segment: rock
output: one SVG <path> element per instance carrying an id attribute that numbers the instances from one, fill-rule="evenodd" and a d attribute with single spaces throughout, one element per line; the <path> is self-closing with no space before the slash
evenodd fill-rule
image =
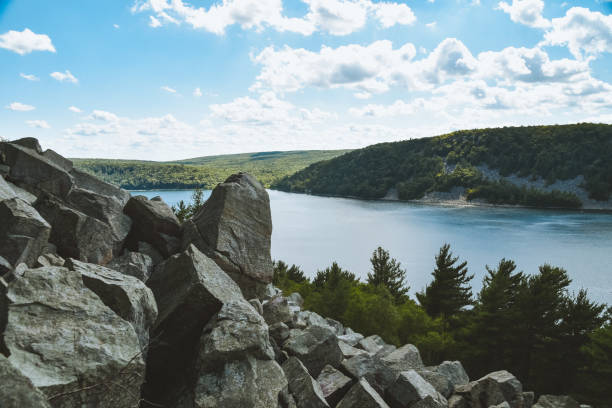
<path id="1" fill-rule="evenodd" d="M 281 322 L 269 326 L 269 331 L 270 335 L 278 344 L 282 344 L 290 335 L 290 331 L 289 327 L 285 324 Z"/>
<path id="2" fill-rule="evenodd" d="M 133 224 L 128 241 L 128 246 L 135 249 L 139 241 L 144 241 L 149 243 L 166 258 L 180 250 L 180 223 L 172 210 L 167 204 L 160 200 L 149 200 L 144 196 L 135 196 L 130 198 L 123 211 L 133 220 Z"/>
<path id="3" fill-rule="evenodd" d="M 346 328 L 345 330 L 345 334 L 344 335 L 338 336 L 339 340 L 340 340 L 351 346 L 355 347 L 364 337 L 364 336 L 351 330 L 350 328 Z"/>
<path id="4" fill-rule="evenodd" d="M 335 407 L 351 387 L 352 385 L 352 380 L 331 366 L 327 365 L 323 369 L 317 378 L 317 381 L 321 387 L 322 393 L 328 403 L 331 407 Z"/>
<path id="5" fill-rule="evenodd" d="M 302 311 L 297 314 L 305 320 L 306 326 L 315 326 L 324 327 L 329 329 L 335 332 L 335 331 L 328 323 L 326 319 L 314 312 L 308 311 Z"/>
<path id="6" fill-rule="evenodd" d="M 288 339 L 284 342 L 283 347 L 289 354 L 298 357 L 308 369 L 310 373 L 313 377 L 317 377 L 325 365 L 330 365 L 333 367 L 339 367 L 343 357 L 338 342 L 337 338 L 331 329 L 325 327 L 315 326 L 311 326 L 303 330 L 292 330 Z"/>
<path id="7" fill-rule="evenodd" d="M 459 395 L 453 395 L 449 398 L 448 403 L 448 407 L 451 408 L 470 408 L 470 407 L 466 401 L 465 398 Z"/>
<path id="8" fill-rule="evenodd" d="M 0 255 L 13 265 L 21 263 L 25 263 L 29 266 L 34 266 L 37 259 L 41 254 L 48 241 L 51 231 L 51 227 L 32 206 L 19 198 L 15 197 L 0 201 L 0 224 L 2 227 L 0 230 Z"/>
<path id="9" fill-rule="evenodd" d="M 61 168 L 65 171 L 70 172 L 73 168 L 73 163 L 71 160 L 67 159 L 60 155 L 56 152 L 50 149 L 45 150 L 47 151 L 42 152 L 43 157 L 57 166 Z"/>
<path id="10" fill-rule="evenodd" d="M 380 336 L 376 335 L 371 335 L 359 341 L 358 346 L 359 347 L 371 354 L 375 354 L 385 346 L 386 344 Z"/>
<path id="11" fill-rule="evenodd" d="M 535 396 L 534 392 L 530 392 L 523 392 L 523 394 L 524 408 L 531 408 L 533 405 L 535 401 Z M 581 408 L 583 408 L 582 405 Z"/>
<path id="12" fill-rule="evenodd" d="M 108 406 L 130 406 L 138 404 L 145 368 L 137 335 L 132 325 L 120 317 L 102 302 L 97 295 L 85 287 L 80 273 L 61 267 L 45 267 L 26 270 L 22 276 L 11 283 L 5 293 L 0 296 L 0 315 L 5 317 L 4 344 L 8 353 L 10 363 L 48 397 L 53 407 Z"/>
<path id="13" fill-rule="evenodd" d="M 532 408 L 580 408 L 579 403 L 572 398 L 567 396 L 541 395 L 537 402 Z"/>
<path id="14" fill-rule="evenodd" d="M 327 317 L 326 322 L 334 331 L 337 336 L 343 335 L 344 333 L 344 326 L 339 322 L 333 319 Z"/>
<path id="15" fill-rule="evenodd" d="M 338 343 L 344 358 L 349 359 L 357 355 L 369 354 L 364 350 L 360 349 L 358 349 L 349 345 L 343 341 L 339 341 Z"/>
<path id="16" fill-rule="evenodd" d="M 295 306 L 302 307 L 304 302 L 303 297 L 297 292 L 292 292 L 287 298 L 289 305 Z"/>
<path id="17" fill-rule="evenodd" d="M 122 209 L 130 199 L 130 193 L 111 184 L 103 181 L 94 176 L 80 170 L 74 168 L 70 170 L 70 174 L 73 178 L 77 187 L 106 196 L 114 198 L 121 203 Z M 46 155 L 49 150 L 44 153 Z"/>
<path id="18" fill-rule="evenodd" d="M 36 265 L 36 267 L 53 266 L 64 266 L 65 262 L 65 260 L 59 256 L 55 254 L 51 253 L 44 253 L 44 254 L 37 258 Z"/>
<path id="19" fill-rule="evenodd" d="M 263 303 L 263 315 L 266 321 L 270 325 L 280 322 L 285 323 L 291 322 L 293 317 L 289 310 L 287 299 L 282 296 L 277 296 Z"/>
<path id="20" fill-rule="evenodd" d="M 0 176 L 0 201 L 17 197 L 16 193 L 10 184 L 6 181 L 5 180 L 3 176 Z"/>
<path id="21" fill-rule="evenodd" d="M 342 370 L 348 374 L 354 379 L 365 378 L 367 381 L 379 394 L 384 395 L 386 389 L 394 383 L 399 374 L 387 366 L 379 357 L 367 354 L 363 355 L 358 355 L 342 362 Z"/>
<path id="22" fill-rule="evenodd" d="M 0 353 L 0 377 L 2 380 L 2 385 L 0 388 L 0 399 L 3 408 L 50 408 L 45 395 L 33 385 L 31 381 L 12 366 L 10 362 Z"/>
<path id="23" fill-rule="evenodd" d="M 268 193 L 254 177 L 244 173 L 233 175 L 214 189 L 210 197 L 195 217 L 184 224 L 183 249 L 192 243 L 212 259 L 238 283 L 247 298 L 260 297 L 265 285 L 272 281 L 273 269 L 270 253 L 272 226 Z"/>
<path id="24" fill-rule="evenodd" d="M 244 360 L 229 361 L 215 370 L 207 372 L 199 376 L 195 390 L 195 404 L 191 405 L 200 408 L 214 408 L 237 407 L 264 408 L 277 407 L 280 393 L 288 385 L 282 368 L 273 360 L 266 361 L 258 360 L 254 357 L 250 356 Z"/>
<path id="25" fill-rule="evenodd" d="M 155 266 L 164 261 L 164 257 L 150 244 L 143 241 L 137 243 L 137 252 L 144 254 L 148 256 L 152 259 L 153 265 Z"/>
<path id="26" fill-rule="evenodd" d="M 44 153 L 37 139 L 32 137 L 25 137 L 27 138 L 23 138 L 16 140 L 11 141 L 10 143 L 31 149 L 32 150 L 39 154 L 40 154 Z"/>
<path id="27" fill-rule="evenodd" d="M 239 288 L 231 278 L 220 269 L 216 263 L 193 246 L 189 246 L 184 252 L 175 255 L 157 266 L 147 283 L 154 293 L 159 313 L 152 335 L 156 345 L 149 350 L 148 359 L 147 380 L 145 390 L 146 399 L 163 404 L 165 397 L 174 398 L 173 393 L 179 392 L 189 380 L 191 374 L 187 368 L 193 366 L 195 360 L 202 330 L 212 317 L 218 313 L 224 304 L 236 301 L 244 301 Z M 259 366 L 255 364 L 249 366 L 256 372 Z"/>
<path id="28" fill-rule="evenodd" d="M 368 383 L 365 379 L 361 379 L 355 384 L 354 384 L 337 406 L 337 408 L 390 408 L 381 397 Z"/>
<path id="29" fill-rule="evenodd" d="M 384 363 L 397 372 L 404 371 L 411 369 L 419 369 L 424 367 L 418 349 L 413 345 L 407 344 L 383 357 L 382 359 Z"/>
<path id="30" fill-rule="evenodd" d="M 390 354 L 396 350 L 397 350 L 397 347 L 393 345 L 386 344 L 374 354 L 382 358 L 385 357 Z"/>
<path id="31" fill-rule="evenodd" d="M 297 407 L 305 407 L 320 408 L 329 407 L 321 388 L 318 382 L 313 379 L 306 368 L 297 357 L 291 357 L 283 363 L 282 367 L 288 382 L 289 390 L 295 399 Z"/>
<path id="32" fill-rule="evenodd" d="M 132 324 L 138 336 L 143 354 L 146 355 L 149 342 L 149 330 L 156 320 L 158 312 L 153 292 L 138 279 L 98 265 L 85 263 L 70 258 L 67 262 L 68 268 L 81 274 L 85 286 L 98 295 L 102 301 L 118 315 Z"/>
<path id="33" fill-rule="evenodd" d="M 522 386 L 520 382 L 510 373 L 506 371 L 498 371 L 489 374 L 476 381 L 463 385 L 456 386 L 454 392 L 463 397 L 470 407 L 477 408 L 485 408 L 505 402 L 509 403 L 511 408 L 522 408 L 524 404 Z"/>
<path id="34" fill-rule="evenodd" d="M 425 369 L 418 369 L 417 372 L 421 377 L 433 386 L 436 390 L 438 392 L 446 398 L 448 398 L 453 393 L 454 387 L 448 377 L 443 374 L 439 372 Z"/>
<path id="35" fill-rule="evenodd" d="M 250 299 L 249 302 L 262 317 L 263 315 L 263 306 L 259 299 L 255 298 L 254 299 Z"/>
<path id="36" fill-rule="evenodd" d="M 285 408 L 297 408 L 297 405 L 294 398 L 293 397 L 290 393 L 288 389 L 288 387 L 286 387 L 281 393 L 279 398 L 280 402 L 280 407 Z"/>
<path id="37" fill-rule="evenodd" d="M 7 177 L 8 176 L 10 172 L 10 168 L 9 166 L 4 164 L 0 164 L 0 176 L 5 177 Z"/>
<path id="38" fill-rule="evenodd" d="M 5 276 L 7 274 L 13 270 L 13 268 L 11 264 L 4 258 L 0 255 L 0 278 Z"/>
<path id="39" fill-rule="evenodd" d="M 439 408 L 447 408 L 447 401 L 435 390 L 433 386 L 423 379 L 416 371 L 411 369 L 406 371 L 401 372 L 395 382 L 386 390 L 386 398 L 392 408 L 424 407 Z"/>
<path id="40" fill-rule="evenodd" d="M 16 196 L 26 202 L 30 205 L 33 206 L 37 199 L 37 197 L 33 194 L 24 189 L 19 187 L 12 183 L 8 182 L 7 183 L 14 192 Z"/>
<path id="41" fill-rule="evenodd" d="M 107 264 L 107 267 L 114 270 L 136 278 L 143 282 L 147 282 L 153 270 L 153 261 L 151 257 L 145 254 L 137 252 L 132 252 L 126 249 L 122 256 L 115 258 Z"/>
<path id="42" fill-rule="evenodd" d="M 449 380 L 453 387 L 460 385 L 464 385 L 469 383 L 469 378 L 460 361 L 445 361 L 439 365 L 435 369 L 435 371 L 442 374 Z"/>

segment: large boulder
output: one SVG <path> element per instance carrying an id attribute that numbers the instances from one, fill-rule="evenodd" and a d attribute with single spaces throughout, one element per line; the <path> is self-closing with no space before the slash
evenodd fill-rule
<path id="1" fill-rule="evenodd" d="M 446 398 L 450 397 L 454 390 L 454 386 L 448 378 L 444 375 L 436 371 L 428 369 L 419 369 L 415 371 L 425 380 L 433 386 L 436 390 L 438 392 Z"/>
<path id="2" fill-rule="evenodd" d="M 468 384 L 456 386 L 454 393 L 462 397 L 472 408 L 485 408 L 505 402 L 508 402 L 511 408 L 523 408 L 524 404 L 524 397 L 521 383 L 510 373 L 506 371 L 496 371 Z"/>
<path id="3" fill-rule="evenodd" d="M 317 381 L 321 388 L 323 395 L 330 406 L 335 407 L 351 387 L 353 382 L 351 379 L 338 370 L 331 366 L 327 365 L 323 369 L 317 378 Z"/>
<path id="4" fill-rule="evenodd" d="M 184 224 L 183 243 L 182 247 L 185 248 L 192 243 L 211 258 L 239 284 L 247 299 L 261 295 L 266 284 L 272 282 L 273 268 L 270 255 L 272 224 L 268 194 L 261 184 L 253 177 L 245 173 L 239 173 L 231 176 L 215 188 L 203 207 L 193 218 Z"/>
<path id="5" fill-rule="evenodd" d="M 383 362 L 395 371 L 399 372 L 411 369 L 419 369 L 424 367 L 418 350 L 413 344 L 407 344 L 390 353 L 382 358 Z"/>
<path id="6" fill-rule="evenodd" d="M 0 295 L 0 320 L 5 324 L 3 340 L 11 364 L 45 394 L 54 407 L 108 406 L 130 406 L 138 404 L 145 368 L 137 335 L 132 325 L 120 317 L 101 301 L 99 297 L 85 286 L 80 273 L 61 267 L 45 267 L 25 270 L 21 276 L 10 283 L 5 292 Z"/>
<path id="7" fill-rule="evenodd" d="M 280 295 L 274 297 L 263 304 L 263 315 L 266 321 L 270 325 L 277 323 L 287 323 L 291 322 L 293 317 L 290 312 L 288 303 L 286 298 Z"/>
<path id="8" fill-rule="evenodd" d="M 130 198 L 123 211 L 133 220 L 133 224 L 128 241 L 128 246 L 136 250 L 139 241 L 144 241 L 149 243 L 166 258 L 180 250 L 180 223 L 176 216 L 170 207 L 158 197 L 149 200 L 144 196 L 135 196 Z"/>
<path id="9" fill-rule="evenodd" d="M 342 362 L 342 370 L 348 374 L 354 379 L 358 380 L 364 377 L 367 381 L 379 394 L 384 395 L 386 389 L 394 383 L 399 373 L 390 368 L 383 362 L 381 358 L 375 355 L 364 354 L 355 356 Z"/>
<path id="10" fill-rule="evenodd" d="M 138 279 L 98 265 L 85 263 L 70 258 L 67 262 L 67 267 L 81 274 L 85 286 L 98 295 L 102 301 L 118 315 L 132 324 L 138 336 L 144 356 L 149 343 L 149 330 L 153 325 L 157 317 L 157 306 L 152 291 Z"/>
<path id="11" fill-rule="evenodd" d="M 2 386 L 0 386 L 0 400 L 2 408 L 50 408 L 45 395 L 33 385 L 31 381 L 11 365 L 11 364 L 4 356 L 0 354 L 0 377 L 2 380 Z"/>
<path id="12" fill-rule="evenodd" d="M 464 385 L 469 383 L 469 377 L 462 365 L 460 361 L 445 361 L 438 365 L 435 369 L 436 372 L 442 374 L 449 380 L 453 387 Z"/>
<path id="13" fill-rule="evenodd" d="M 2 227 L 0 230 L 0 255 L 13 265 L 17 265 L 21 263 L 25 263 L 29 266 L 34 266 L 37 259 L 42 253 L 48 241 L 51 231 L 51 227 L 31 205 L 16 196 L 16 197 L 4 199 L 0 201 L 0 224 Z"/>
<path id="14" fill-rule="evenodd" d="M 294 398 L 298 407 L 321 408 L 329 408 L 329 407 L 319 383 L 313 379 L 306 368 L 298 358 L 291 357 L 283 363 L 282 367 L 288 382 L 289 390 Z"/>
<path id="15" fill-rule="evenodd" d="M 126 275 L 132 276 L 144 282 L 148 280 L 153 270 L 153 261 L 150 256 L 139 252 L 133 252 L 126 250 L 120 257 L 114 258 L 111 262 L 107 264 L 108 268 L 118 271 Z"/>
<path id="16" fill-rule="evenodd" d="M 308 369 L 310 373 L 313 377 L 317 377 L 323 368 L 328 364 L 335 368 L 339 366 L 343 358 L 336 336 L 330 328 L 318 326 L 311 326 L 303 330 L 295 329 L 291 330 L 289 338 L 283 344 L 283 348 L 290 355 L 298 357 Z"/>
<path id="17" fill-rule="evenodd" d="M 447 408 L 447 400 L 435 390 L 433 386 L 424 379 L 414 370 L 408 370 L 400 373 L 394 384 L 387 389 L 386 394 L 387 401 L 392 408 L 424 407 L 431 408 Z"/>
<path id="18" fill-rule="evenodd" d="M 349 359 L 357 355 L 369 354 L 364 350 L 360 349 L 353 347 L 343 341 L 340 340 L 338 343 L 344 358 Z"/>
<path id="19" fill-rule="evenodd" d="M 340 340 L 351 346 L 355 347 L 364 337 L 362 334 L 354 332 L 354 331 L 349 328 L 345 328 L 345 334 L 338 336 L 339 340 Z"/>
<path id="20" fill-rule="evenodd" d="M 572 398 L 568 396 L 542 395 L 541 395 L 537 402 L 532 408 L 580 408 L 580 404 Z"/>
<path id="21" fill-rule="evenodd" d="M 148 400 L 158 403 L 163 403 L 165 397 L 174 398 L 173 393 L 177 392 L 189 382 L 192 374 L 187 367 L 192 367 L 197 356 L 197 349 L 203 328 L 221 309 L 224 304 L 237 301 L 244 301 L 239 288 L 233 280 L 219 268 L 217 264 L 193 246 L 189 246 L 186 250 L 171 257 L 157 266 L 147 284 L 153 291 L 158 307 L 158 318 L 152 332 L 153 343 L 148 354 L 147 380 L 145 394 Z"/>
<path id="22" fill-rule="evenodd" d="M 364 350 L 371 354 L 375 354 L 381 350 L 387 343 L 378 335 L 372 335 L 367 337 L 366 337 L 359 341 L 358 346 Z"/>
<path id="23" fill-rule="evenodd" d="M 337 406 L 337 408 L 389 408 L 389 406 L 370 384 L 365 379 L 361 379 L 355 384 L 354 384 Z"/>

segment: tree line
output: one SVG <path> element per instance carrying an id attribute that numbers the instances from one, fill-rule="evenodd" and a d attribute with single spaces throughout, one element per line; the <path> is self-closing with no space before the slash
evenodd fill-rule
<path id="1" fill-rule="evenodd" d="M 286 293 L 299 292 L 305 299 L 305 308 L 339 321 L 364 335 L 379 334 L 388 342 L 397 345 L 412 343 L 418 347 L 426 364 L 436 364 L 446 359 L 460 359 L 472 377 L 477 378 L 491 371 L 505 369 L 516 375 L 526 388 L 540 393 L 571 394 L 580 400 L 601 407 L 611 407 L 608 388 L 612 381 L 612 308 L 590 301 L 584 289 L 575 294 L 569 292 L 570 278 L 563 268 L 545 264 L 531 275 L 517 270 L 514 260 L 503 259 L 494 267 L 487 266 L 481 290 L 474 294 L 471 285 L 474 276 L 468 272 L 468 264 L 455 255 L 446 243 L 435 256 L 435 266 L 430 283 L 412 299 L 408 295 L 405 269 L 384 249 L 379 247 L 372 254 L 370 271 L 365 282 L 361 282 L 355 274 L 334 263 L 309 280 L 298 266 L 276 261 L 274 265 L 274 284 Z"/>

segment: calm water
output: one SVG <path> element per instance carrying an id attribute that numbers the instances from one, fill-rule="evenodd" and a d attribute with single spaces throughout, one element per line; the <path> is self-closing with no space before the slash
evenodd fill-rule
<path id="1" fill-rule="evenodd" d="M 480 288 L 486 265 L 496 265 L 503 256 L 514 260 L 520 269 L 532 274 L 544 262 L 566 268 L 573 280 L 572 289 L 587 288 L 593 300 L 612 303 L 612 215 L 604 214 L 513 209 L 461 208 L 321 197 L 269 191 L 274 228 L 272 239 L 272 258 L 299 265 L 310 276 L 335 261 L 364 279 L 369 269 L 369 258 L 373 250 L 379 245 L 389 250 L 407 271 L 411 292 L 421 289 L 429 282 L 435 255 L 442 244 L 449 242 L 455 254 L 468 261 L 470 272 L 476 274 L 473 287 Z M 149 191 L 134 193 L 152 197 L 159 194 L 170 204 L 190 199 L 192 191 Z"/>

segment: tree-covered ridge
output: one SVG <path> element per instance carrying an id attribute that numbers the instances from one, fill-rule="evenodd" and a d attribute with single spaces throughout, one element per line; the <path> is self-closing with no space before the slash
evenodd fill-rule
<path id="1" fill-rule="evenodd" d="M 493 203 L 501 203 L 551 207 L 580 207 L 581 203 L 576 194 L 560 191 L 546 192 L 517 186 L 508 182 L 490 180 L 476 167 L 485 165 L 505 176 L 515 174 L 520 177 L 535 179 L 542 178 L 548 183 L 584 176 L 583 186 L 593 199 L 607 200 L 612 190 L 612 125 L 586 124 L 495 128 L 459 131 L 441 136 L 390 143 L 383 143 L 356 150 L 334 159 L 316 163 L 299 172 L 273 184 L 273 188 L 288 191 L 367 198 L 383 198 L 391 188 L 397 188 L 400 199 L 417 199 L 432 191 L 448 191 L 457 186 L 466 188 L 467 199 L 480 198 Z"/>
<path id="2" fill-rule="evenodd" d="M 96 159 L 73 159 L 75 166 L 96 176 L 106 181 L 127 189 L 186 189 L 199 188 L 210 189 L 220 182 L 224 181 L 229 175 L 242 171 L 253 175 L 267 187 L 276 180 L 300 170 L 315 162 L 330 159 L 345 153 L 350 150 L 314 150 L 310 151 L 264 152 L 201 157 L 174 162 L 163 162 L 124 160 Z"/>

